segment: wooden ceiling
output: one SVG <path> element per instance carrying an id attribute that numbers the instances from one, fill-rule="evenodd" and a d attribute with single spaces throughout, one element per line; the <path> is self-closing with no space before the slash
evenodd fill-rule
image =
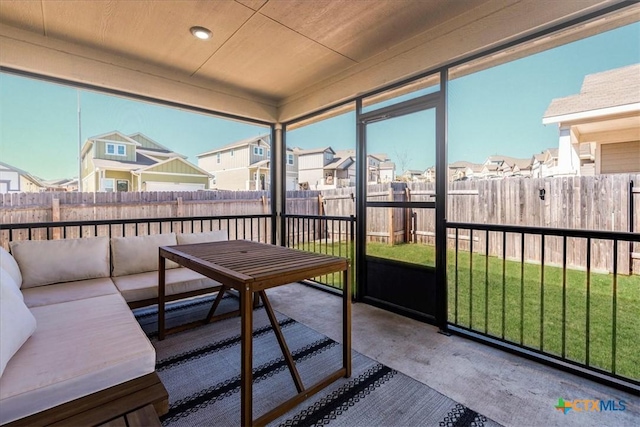
<path id="1" fill-rule="evenodd" d="M 570 2 L 551 0 L 32 0 L 0 0 L 0 66 L 11 68 L 262 120 L 283 121 L 340 101 L 538 30 L 622 2 L 618 0 L 583 0 Z M 208 41 L 198 40 L 188 31 L 193 25 L 210 28 L 214 36 Z"/>

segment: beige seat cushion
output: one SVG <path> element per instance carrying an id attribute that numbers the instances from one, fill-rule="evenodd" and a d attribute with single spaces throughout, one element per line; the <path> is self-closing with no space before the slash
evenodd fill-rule
<path id="1" fill-rule="evenodd" d="M 10 422 L 153 372 L 155 367 L 155 351 L 121 296 L 116 294 L 32 308 L 38 326 L 35 332 L 8 363 L 0 382 L 0 424 Z"/>
<path id="2" fill-rule="evenodd" d="M 22 276 L 22 289 L 56 283 L 104 277 L 110 277 L 109 241 L 108 237 L 92 237 L 90 238 L 37 241 L 15 241 L 10 243 L 11 251 L 20 268 Z"/>
<path id="3" fill-rule="evenodd" d="M 139 301 L 158 297 L 158 272 L 149 272 L 134 275 L 115 277 L 112 278 L 118 289 L 127 302 Z M 179 268 L 166 271 L 165 282 L 166 280 L 165 295 L 173 295 L 191 291 L 217 287 L 221 285 L 219 282 L 215 281 L 186 268 Z"/>
<path id="4" fill-rule="evenodd" d="M 29 308 L 34 307 L 84 299 L 89 298 L 113 294 L 117 294 L 118 290 L 110 278 L 99 278 L 49 285 L 23 289 L 23 295 L 25 303 Z"/>
<path id="5" fill-rule="evenodd" d="M 113 267 L 112 276 L 122 276 L 153 271 L 157 271 L 158 267 L 159 249 L 160 246 L 172 246 L 177 245 L 177 241 L 175 233 L 167 233 L 154 235 L 123 237 L 116 237 L 111 239 L 111 248 Z M 165 267 L 167 269 L 179 267 L 175 262 L 167 261 Z"/>

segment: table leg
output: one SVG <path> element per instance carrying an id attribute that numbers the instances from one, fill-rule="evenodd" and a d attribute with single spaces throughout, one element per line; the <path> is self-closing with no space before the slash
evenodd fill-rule
<path id="1" fill-rule="evenodd" d="M 161 255 L 159 256 L 158 271 L 158 340 L 164 340 L 165 336 L 165 258 Z"/>
<path id="2" fill-rule="evenodd" d="M 227 288 L 224 284 L 220 288 L 216 297 L 208 314 L 204 323 L 209 323 L 211 320 L 218 306 L 222 300 L 225 292 L 226 292 Z"/>
<path id="3" fill-rule="evenodd" d="M 350 272 L 350 268 L 349 264 L 343 273 L 343 284 L 344 282 L 343 291 L 343 366 L 346 370 L 345 377 L 350 377 L 352 368 L 351 349 L 351 293 Z"/>
<path id="4" fill-rule="evenodd" d="M 286 363 L 288 367 L 297 390 L 299 393 L 304 391 L 304 386 L 290 351 L 287 345 L 283 334 L 279 326 L 278 321 L 271 305 L 267 297 L 266 291 L 262 290 L 257 293 L 262 298 L 265 310 L 266 311 Z"/>
<path id="5" fill-rule="evenodd" d="M 241 331 L 241 426 L 249 426 L 253 424 L 252 397 L 252 349 L 253 309 L 252 300 L 253 294 L 248 287 L 244 286 L 240 292 Z"/>

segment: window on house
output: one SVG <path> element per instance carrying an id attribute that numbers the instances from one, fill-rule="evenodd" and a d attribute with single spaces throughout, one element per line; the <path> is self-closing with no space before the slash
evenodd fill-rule
<path id="1" fill-rule="evenodd" d="M 254 155 L 263 156 L 264 152 L 263 153 L 263 148 L 261 147 L 254 146 L 253 151 Z"/>
<path id="2" fill-rule="evenodd" d="M 114 192 L 115 190 L 115 180 L 111 178 L 105 178 L 101 180 L 101 190 L 105 192 Z"/>
<path id="3" fill-rule="evenodd" d="M 129 181 L 127 180 L 117 180 L 116 187 L 117 191 L 120 192 L 125 192 L 129 191 Z"/>
<path id="4" fill-rule="evenodd" d="M 293 154 L 288 154 L 287 157 L 287 165 L 294 165 L 294 159 Z"/>
<path id="5" fill-rule="evenodd" d="M 221 161 L 221 154 L 219 153 L 217 153 L 216 158 L 216 163 L 220 163 Z"/>
<path id="6" fill-rule="evenodd" d="M 230 150 L 230 156 L 233 157 L 234 155 L 234 150 Z"/>
<path id="7" fill-rule="evenodd" d="M 270 158 L 270 150 L 267 150 L 266 153 L 266 157 L 269 158 Z"/>
<path id="8" fill-rule="evenodd" d="M 108 143 L 106 145 L 106 154 L 111 155 L 126 156 L 126 146 L 122 144 L 118 144 Z"/>

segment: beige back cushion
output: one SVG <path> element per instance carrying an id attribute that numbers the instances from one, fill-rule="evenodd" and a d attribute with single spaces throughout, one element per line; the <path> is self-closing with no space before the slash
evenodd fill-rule
<path id="1" fill-rule="evenodd" d="M 109 247 L 109 239 L 105 237 L 93 237 L 91 238 L 55 240 L 39 241 L 16 241 L 10 243 L 11 251 L 19 266 L 22 277 L 22 288 L 27 288 L 57 283 L 105 277 L 109 277 L 110 270 Z"/>
<path id="2" fill-rule="evenodd" d="M 188 244 L 193 244 L 210 242 L 223 241 L 228 240 L 227 230 L 219 230 L 215 231 L 205 232 L 199 233 L 195 233 L 177 234 L 177 241 L 179 245 Z"/>
<path id="3" fill-rule="evenodd" d="M 113 265 L 112 275 L 115 277 L 152 271 L 156 271 L 158 268 L 159 246 L 172 246 L 177 245 L 177 241 L 175 233 L 162 234 L 130 237 L 117 237 L 111 239 L 111 249 Z M 170 261 L 166 261 L 166 269 L 175 268 L 179 265 Z"/>

